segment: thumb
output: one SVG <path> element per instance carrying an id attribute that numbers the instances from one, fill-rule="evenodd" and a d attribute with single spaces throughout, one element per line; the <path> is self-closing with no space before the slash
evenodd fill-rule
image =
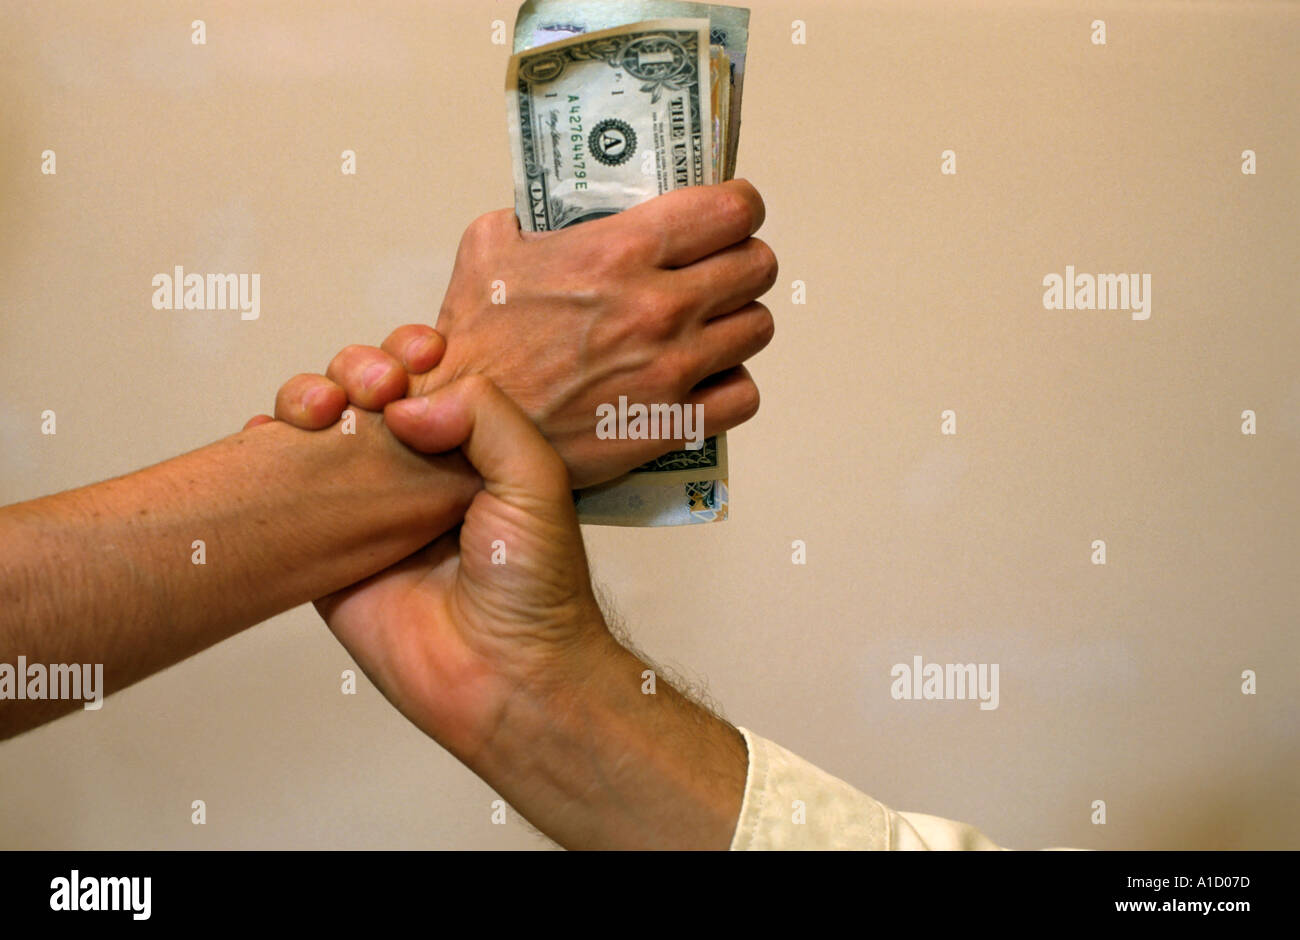
<path id="1" fill-rule="evenodd" d="M 396 437 L 412 449 L 426 453 L 439 453 L 459 447 L 485 482 L 486 491 L 514 503 L 520 496 L 573 506 L 567 467 L 531 420 L 488 377 L 471 374 L 424 396 L 403 399 L 389 404 L 384 410 L 385 422 Z"/>

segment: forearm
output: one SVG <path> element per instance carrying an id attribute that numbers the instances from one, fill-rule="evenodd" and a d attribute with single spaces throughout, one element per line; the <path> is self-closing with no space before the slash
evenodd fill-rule
<path id="1" fill-rule="evenodd" d="M 498 731 L 486 745 L 460 757 L 535 826 L 568 849 L 728 849 L 741 809 L 748 767 L 746 746 L 740 732 L 658 679 L 654 694 L 643 692 L 645 663 L 610 640 L 572 675 L 585 677 L 545 694 L 522 689 L 503 710 Z"/>
<path id="2" fill-rule="evenodd" d="M 396 562 L 457 522 L 480 483 L 459 455 L 433 458 L 417 456 L 390 438 L 378 415 L 359 413 L 355 434 L 299 431 L 279 422 L 250 430 L 125 477 L 0 509 L 0 662 L 103 664 L 106 692 L 119 689 L 266 618 L 360 580 Z M 0 735 L 6 737 L 80 706 L 79 701 L 0 701 Z"/>

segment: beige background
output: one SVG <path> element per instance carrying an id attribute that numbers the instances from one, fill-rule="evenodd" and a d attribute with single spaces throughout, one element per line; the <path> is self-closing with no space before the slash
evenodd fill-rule
<path id="1" fill-rule="evenodd" d="M 770 297 L 779 336 L 752 366 L 765 395 L 761 415 L 731 436 L 733 519 L 725 525 L 666 531 L 587 530 L 594 566 L 646 651 L 706 681 L 730 718 L 780 742 L 895 807 L 965 819 L 1011 847 L 1295 847 L 1300 839 L 1297 639 L 1300 405 L 1297 263 L 1299 10 L 1295 4 L 909 4 L 755 0 L 739 170 L 765 193 L 782 282 Z M 393 325 L 434 316 L 460 232 L 475 215 L 511 202 L 502 84 L 507 50 L 489 42 L 492 19 L 513 20 L 514 3 L 8 3 L 0 36 L 0 502 L 18 501 L 128 471 L 235 431 L 295 371 L 318 371 L 346 342 L 377 342 Z M 80 714 L 0 746 L 0 847 L 540 847 L 520 823 L 490 825 L 490 791 L 386 706 L 371 685 L 344 698 L 337 677 L 351 662 L 309 608 L 295 610 Z M 262 317 L 152 310 L 150 277 L 179 263 L 192 270 L 262 273 Z M 982 713 L 973 702 L 893 702 L 888 669 L 919 654 L 928 661 L 1000 663 L 1001 708 Z M 1041 279 L 1069 264 L 1088 272 L 1150 272 L 1152 319 L 1134 323 L 1125 312 L 1044 311 Z M 941 410 L 958 412 L 958 436 L 939 435 Z M 338 155 L 356 149 L 360 174 L 343 177 Z M 1089 564 L 1094 538 L 1108 541 L 1109 565 Z M 58 436 L 38 433 L 44 408 L 57 410 Z M 1238 432 L 1244 408 L 1259 413 L 1258 436 Z M 1258 670 L 1259 695 L 1241 695 L 1240 673 Z M 791 540 L 808 542 L 808 566 L 790 564 Z M 207 47 L 188 41 L 195 16 L 207 20 Z M 207 801 L 208 825 L 190 825 L 191 800 Z M 940 153 L 957 150 L 958 175 L 939 174 Z M 1108 45 L 1091 45 L 1089 22 L 1107 21 Z M 58 176 L 39 174 L 44 149 L 57 150 Z M 1108 825 L 1089 824 L 1092 800 L 1107 801 Z M 1239 172 L 1245 148 L 1258 151 L 1258 176 Z M 789 42 L 794 18 L 807 20 L 808 45 Z M 793 279 L 807 282 L 808 304 L 790 303 Z"/>

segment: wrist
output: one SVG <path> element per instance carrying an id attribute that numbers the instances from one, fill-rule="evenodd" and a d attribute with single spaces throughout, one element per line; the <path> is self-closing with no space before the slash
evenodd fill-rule
<path id="1" fill-rule="evenodd" d="M 482 480 L 459 452 L 431 455 L 418 453 L 399 441 L 386 427 L 382 414 L 353 409 L 356 413 L 356 437 L 339 435 L 340 442 L 356 441 L 357 447 L 337 443 L 321 456 L 326 460 L 334 460 L 333 469 L 346 477 L 355 488 L 355 498 L 373 523 L 389 520 L 406 541 L 415 541 L 412 551 L 459 523 L 474 496 L 482 487 Z M 372 531 L 365 533 L 367 538 L 375 537 Z"/>
<path id="2" fill-rule="evenodd" d="M 328 595 L 377 573 L 404 558 L 458 523 L 482 482 L 459 453 L 429 457 L 414 452 L 394 438 L 379 415 L 355 408 L 355 433 L 343 433 L 337 428 L 307 432 L 278 423 L 248 433 L 262 435 L 263 446 L 279 455 L 271 462 L 276 468 L 259 501 L 260 511 L 273 521 L 276 535 L 292 539 L 292 549 L 275 552 L 283 574 L 272 581 L 284 594 L 264 616 Z M 254 532 L 252 526 L 231 526 L 231 531 Z"/>
<path id="3" fill-rule="evenodd" d="M 519 686 L 503 708 L 489 741 L 465 762 L 538 828 L 567 848 L 616 849 L 728 849 L 743 800 L 748 758 L 743 736 L 727 723 L 684 697 L 602 629 L 602 639 L 579 652 L 555 680 Z"/>

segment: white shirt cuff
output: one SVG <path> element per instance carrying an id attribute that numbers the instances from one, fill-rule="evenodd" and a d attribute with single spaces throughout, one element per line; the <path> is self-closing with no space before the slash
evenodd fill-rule
<path id="1" fill-rule="evenodd" d="M 977 830 L 965 824 L 922 814 L 896 813 L 850 785 L 745 728 L 739 729 L 748 747 L 749 761 L 743 805 L 731 845 L 731 850 L 995 850 L 999 848 Z"/>

